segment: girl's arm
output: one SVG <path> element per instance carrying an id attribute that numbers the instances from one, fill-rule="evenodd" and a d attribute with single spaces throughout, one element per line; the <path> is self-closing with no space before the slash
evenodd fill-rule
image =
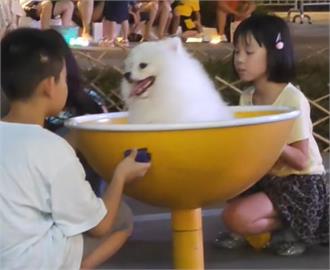
<path id="1" fill-rule="evenodd" d="M 297 170 L 302 170 L 306 168 L 308 161 L 308 139 L 304 139 L 290 144 L 285 146 L 280 156 L 279 161 L 284 162 L 290 166 L 291 167 Z"/>

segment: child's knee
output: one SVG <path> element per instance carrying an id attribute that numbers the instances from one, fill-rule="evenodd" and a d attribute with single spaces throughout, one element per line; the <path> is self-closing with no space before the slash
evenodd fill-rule
<path id="1" fill-rule="evenodd" d="M 57 2 L 55 5 L 55 11 L 54 11 L 57 16 L 56 12 L 57 13 L 62 14 L 62 13 L 67 12 L 73 12 L 74 8 L 74 5 L 72 1 L 68 0 L 64 0 L 60 2 Z"/>
<path id="2" fill-rule="evenodd" d="M 66 0 L 64 1 L 63 2 L 63 6 L 65 9 L 66 10 L 72 11 L 71 10 L 73 11 L 74 9 L 74 5 L 72 1 Z"/>
<path id="3" fill-rule="evenodd" d="M 151 4 L 151 10 L 155 11 L 154 12 L 158 11 L 159 7 L 159 5 L 157 1 L 153 2 Z"/>
<path id="4" fill-rule="evenodd" d="M 240 211 L 239 207 L 235 205 L 228 205 L 224 210 L 222 215 L 223 221 L 228 230 L 229 230 L 236 233 L 241 234 L 245 231 L 245 227 L 249 224 L 246 223 L 248 222 L 244 217 Z"/>

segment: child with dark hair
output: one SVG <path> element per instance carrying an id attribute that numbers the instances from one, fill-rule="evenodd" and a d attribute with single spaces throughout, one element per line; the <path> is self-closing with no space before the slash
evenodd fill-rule
<path id="1" fill-rule="evenodd" d="M 321 157 L 317 144 L 313 136 L 309 102 L 302 92 L 290 82 L 294 75 L 294 62 L 293 49 L 287 24 L 279 17 L 267 15 L 255 15 L 243 21 L 238 27 L 234 35 L 234 44 L 235 48 L 233 59 L 235 69 L 241 81 L 250 82 L 254 85 L 245 90 L 240 98 L 240 105 L 268 105 L 293 107 L 300 111 L 300 116 L 296 119 L 292 130 L 278 160 L 267 174 L 256 185 L 246 192 L 228 202 L 224 209 L 223 220 L 226 226 L 232 233 L 221 232 L 218 236 L 215 243 L 220 247 L 233 248 L 245 243 L 243 236 L 247 236 L 271 233 L 276 251 L 280 255 L 294 255 L 303 253 L 308 245 L 328 243 L 329 239 L 329 187 Z"/>
<path id="2" fill-rule="evenodd" d="M 0 122 L 1 144 L 2 152 L 7 154 L 0 157 L 0 205 L 3 214 L 1 218 L 1 231 L 5 235 L 0 244 L 0 256 L 1 266 L 6 269 L 65 269 L 94 268 L 112 256 L 126 241 L 132 230 L 131 212 L 128 207 L 120 203 L 124 184 L 144 175 L 151 164 L 135 162 L 136 151 L 119 163 L 113 174 L 113 178 L 102 199 L 96 197 L 85 177 L 84 171 L 74 151 L 64 139 L 43 128 L 44 118 L 56 115 L 64 108 L 67 96 L 66 72 L 65 59 L 68 48 L 61 35 L 53 30 L 44 31 L 24 28 L 9 33 L 1 40 L 1 86 L 10 102 L 10 111 Z M 83 243 L 86 238 L 81 236 L 84 231 L 92 236 L 102 238 L 94 250 L 87 250 Z"/>

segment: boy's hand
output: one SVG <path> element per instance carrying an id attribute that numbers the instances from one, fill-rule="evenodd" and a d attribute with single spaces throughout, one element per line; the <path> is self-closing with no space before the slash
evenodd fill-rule
<path id="1" fill-rule="evenodd" d="M 150 161 L 149 163 L 141 162 L 136 162 L 135 159 L 137 154 L 137 150 L 133 149 L 130 154 L 129 156 L 128 156 L 119 163 L 116 168 L 114 173 L 114 177 L 122 178 L 126 184 L 127 183 L 130 182 L 135 179 L 143 177 L 146 173 L 151 165 Z"/>
<path id="2" fill-rule="evenodd" d="M 151 158 L 151 154 L 148 152 L 147 148 L 139 148 L 141 149 L 137 149 L 137 154 L 135 158 L 135 161 L 138 162 L 143 162 L 147 163 L 150 162 Z M 132 150 L 130 149 L 129 149 L 124 152 L 124 157 L 125 157 L 129 156 Z"/>

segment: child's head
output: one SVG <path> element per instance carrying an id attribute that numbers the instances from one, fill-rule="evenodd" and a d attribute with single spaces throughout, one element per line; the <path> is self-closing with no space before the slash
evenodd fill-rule
<path id="1" fill-rule="evenodd" d="M 243 81 L 256 81 L 261 76 L 265 76 L 268 81 L 279 83 L 289 83 L 293 78 L 295 72 L 293 50 L 289 29 L 285 21 L 278 17 L 270 15 L 256 15 L 250 17 L 242 22 L 235 31 L 233 40 L 235 48 L 234 57 L 234 62 L 235 70 Z"/>
<path id="2" fill-rule="evenodd" d="M 9 33 L 1 40 L 1 86 L 6 95 L 11 102 L 27 100 L 33 96 L 36 90 L 44 80 L 50 79 L 55 87 L 63 90 L 63 94 L 66 90 L 66 84 L 65 57 L 68 51 L 68 47 L 60 34 L 52 30 L 43 31 L 30 28 L 22 28 Z"/>

